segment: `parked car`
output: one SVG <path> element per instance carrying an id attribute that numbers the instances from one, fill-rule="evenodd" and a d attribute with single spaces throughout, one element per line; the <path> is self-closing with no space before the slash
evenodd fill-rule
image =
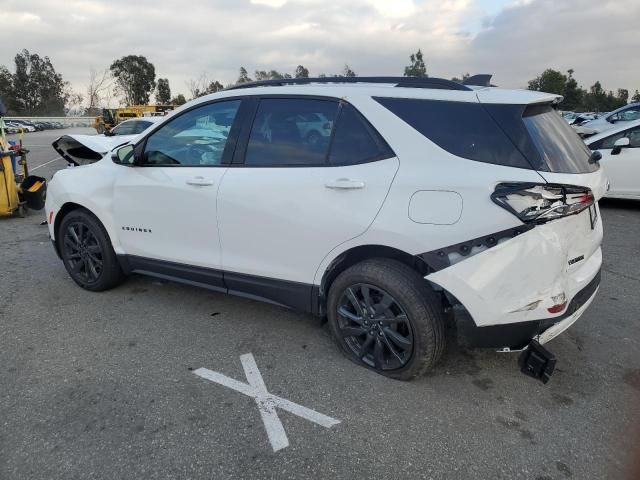
<path id="1" fill-rule="evenodd" d="M 632 122 L 627 122 L 615 128 L 601 133 L 586 140 L 587 144 L 591 150 L 598 151 L 602 156 L 600 162 L 604 169 L 610 184 L 606 197 L 626 199 L 635 199 L 640 200 L 640 119 Z"/>
<path id="2" fill-rule="evenodd" d="M 104 133 L 103 135 L 108 136 L 136 135 L 141 133 L 155 123 L 162 119 L 162 117 L 141 117 L 133 119 L 127 120 L 120 123 L 112 129 Z"/>
<path id="3" fill-rule="evenodd" d="M 619 125 L 637 120 L 640 120 L 640 103 L 632 103 L 611 112 L 607 113 L 596 119 L 583 123 L 581 126 L 601 132 L 612 129 Z"/>
<path id="4" fill-rule="evenodd" d="M 5 124 L 4 129 L 6 134 L 15 134 L 19 133 L 20 129 L 12 124 L 8 123 L 10 122 L 5 122 Z"/>
<path id="5" fill-rule="evenodd" d="M 12 119 L 7 122 L 12 124 L 12 125 L 22 129 L 26 132 L 34 132 L 36 131 L 36 127 L 32 124 L 23 120 L 16 119 Z"/>
<path id="6" fill-rule="evenodd" d="M 552 360 L 540 347 L 572 325 L 593 301 L 600 282 L 602 228 L 597 202 L 605 192 L 606 178 L 591 152 L 554 109 L 561 97 L 546 93 L 471 86 L 436 78 L 356 78 L 289 79 L 248 84 L 192 100 L 130 142 L 85 167 L 59 170 L 49 184 L 46 207 L 52 243 L 72 279 L 85 290 L 100 291 L 115 287 L 132 271 L 275 303 L 327 318 L 339 348 L 354 362 L 393 378 L 409 379 L 431 368 L 444 352 L 444 322 L 454 321 L 462 342 L 507 351 L 524 349 L 523 366 L 535 376 L 548 380 Z M 310 142 L 294 118 L 319 114 L 332 125 L 328 142 Z M 216 123 L 217 118 L 231 119 L 225 140 L 210 136 L 203 124 Z"/>

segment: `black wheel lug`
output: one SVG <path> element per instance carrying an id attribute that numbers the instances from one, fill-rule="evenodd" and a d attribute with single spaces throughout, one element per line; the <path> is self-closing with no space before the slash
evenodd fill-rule
<path id="1" fill-rule="evenodd" d="M 383 332 L 382 331 L 378 331 L 378 335 L 381 336 L 383 335 Z"/>
<path id="2" fill-rule="evenodd" d="M 368 320 L 364 320 L 364 325 L 368 325 L 369 324 Z"/>

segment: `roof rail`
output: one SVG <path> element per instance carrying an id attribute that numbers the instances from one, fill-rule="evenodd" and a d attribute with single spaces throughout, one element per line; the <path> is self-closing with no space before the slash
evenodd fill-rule
<path id="1" fill-rule="evenodd" d="M 224 89 L 229 90 L 267 86 L 302 85 L 313 83 L 370 83 L 393 84 L 397 87 L 436 89 L 457 90 L 468 91 L 472 89 L 465 85 L 457 82 L 440 78 L 430 77 L 326 77 L 304 78 L 296 78 L 265 80 L 244 83 Z"/>

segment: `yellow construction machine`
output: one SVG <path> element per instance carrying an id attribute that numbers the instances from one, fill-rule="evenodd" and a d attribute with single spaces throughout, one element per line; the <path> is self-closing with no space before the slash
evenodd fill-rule
<path id="1" fill-rule="evenodd" d="M 162 116 L 176 107 L 172 105 L 137 105 L 133 106 L 113 109 L 106 108 L 102 110 L 102 115 L 96 117 L 92 126 L 95 128 L 98 134 L 102 134 L 108 131 L 122 121 L 134 118 L 146 116 Z"/>

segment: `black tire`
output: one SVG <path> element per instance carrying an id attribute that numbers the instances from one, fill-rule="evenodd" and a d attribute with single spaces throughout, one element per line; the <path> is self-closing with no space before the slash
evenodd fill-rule
<path id="1" fill-rule="evenodd" d="M 101 135 L 105 133 L 105 128 L 103 124 L 98 124 L 96 128 L 97 133 Z"/>
<path id="2" fill-rule="evenodd" d="M 82 288 L 92 291 L 102 291 L 110 289 L 122 283 L 125 277 L 121 269 L 107 233 L 103 226 L 93 215 L 81 209 L 71 211 L 64 216 L 56 235 L 57 243 L 64 265 L 72 279 Z"/>
<path id="3" fill-rule="evenodd" d="M 417 272 L 399 261 L 381 258 L 364 261 L 353 266 L 341 273 L 332 284 L 328 295 L 327 310 L 330 329 L 336 341 L 345 355 L 354 362 L 389 377 L 401 380 L 409 380 L 424 373 L 435 365 L 443 353 L 445 344 L 444 327 L 444 314 L 439 299 L 426 282 Z M 372 349 L 371 353 L 364 353 L 367 348 Z M 394 303 L 388 306 L 390 296 Z"/>

